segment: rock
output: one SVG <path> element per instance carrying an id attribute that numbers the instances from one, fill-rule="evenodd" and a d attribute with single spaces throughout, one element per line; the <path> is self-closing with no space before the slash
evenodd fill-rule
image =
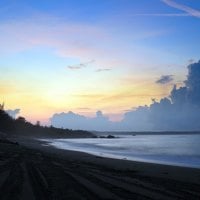
<path id="1" fill-rule="evenodd" d="M 108 135 L 107 138 L 111 139 L 116 137 L 112 135 Z"/>

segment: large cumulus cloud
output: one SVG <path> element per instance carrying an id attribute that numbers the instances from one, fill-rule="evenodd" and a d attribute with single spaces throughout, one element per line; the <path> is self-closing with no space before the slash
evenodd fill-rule
<path id="1" fill-rule="evenodd" d="M 172 130 L 179 131 L 200 130 L 200 60 L 199 62 L 188 65 L 188 74 L 187 79 L 184 87 L 177 88 L 175 84 L 169 96 L 160 100 L 159 102 L 153 101 L 149 107 L 146 107 L 144 115 L 140 112 L 142 117 L 138 117 L 138 110 L 130 112 L 128 114 L 125 114 L 124 122 L 131 121 L 132 123 L 132 130 L 142 130 L 142 128 L 138 129 L 138 124 L 140 124 L 143 119 L 143 126 L 142 124 L 144 130 L 169 131 L 174 131 Z"/>
<path id="2" fill-rule="evenodd" d="M 76 114 L 70 111 L 71 112 L 63 113 L 65 112 L 61 113 L 54 114 L 50 120 L 52 125 L 56 127 L 60 127 L 72 129 L 76 129 L 93 130 L 105 131 L 109 129 L 110 129 L 111 123 L 107 117 L 103 115 L 104 114 L 100 111 L 96 111 L 96 116 L 92 118 L 86 117 L 82 115 Z"/>
<path id="3" fill-rule="evenodd" d="M 95 118 L 90 118 L 72 113 L 73 112 L 56 114 L 51 118 L 52 125 L 59 127 L 66 127 L 74 129 L 84 129 L 88 130 L 111 131 L 191 131 L 200 130 L 200 60 L 199 62 L 193 63 L 188 66 L 188 73 L 187 80 L 184 81 L 185 86 L 178 88 L 175 84 L 168 97 L 162 98 L 159 102 L 153 100 L 151 106 L 141 106 L 133 110 L 126 112 L 122 121 L 120 122 L 111 122 L 108 118 L 103 115 L 101 111 L 98 111 Z M 164 77 L 165 81 L 167 79 Z"/>

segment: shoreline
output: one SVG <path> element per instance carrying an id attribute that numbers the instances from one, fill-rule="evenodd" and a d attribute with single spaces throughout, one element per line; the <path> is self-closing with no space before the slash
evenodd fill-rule
<path id="1" fill-rule="evenodd" d="M 47 143 L 30 138 L 20 137 L 10 138 L 13 143 L 1 143 L 0 146 L 0 174 L 0 197 L 3 199 L 14 199 L 17 195 L 21 200 L 30 199 L 106 199 L 183 199 L 187 200 L 200 199 L 200 194 L 199 190 L 200 184 L 200 170 L 192 168 L 180 167 L 132 161 L 107 158 L 96 156 L 81 152 L 57 149 L 51 146 L 42 146 Z M 8 196 L 10 198 L 4 198 Z"/>
<path id="2" fill-rule="evenodd" d="M 173 162 L 173 160 L 162 160 L 150 158 L 151 157 L 147 158 L 140 157 L 136 155 L 135 158 L 130 156 L 122 155 L 118 154 L 106 153 L 94 150 L 95 151 L 84 149 L 84 146 L 82 149 L 84 150 L 81 150 L 80 146 L 77 150 L 76 146 L 70 145 L 69 148 L 65 148 L 65 146 L 62 148 L 61 148 L 54 144 L 54 139 L 49 139 L 45 138 L 47 139 L 40 139 L 37 141 L 45 142 L 45 144 L 57 149 L 69 151 L 73 151 L 82 153 L 86 153 L 93 156 L 98 156 L 104 158 L 121 160 L 125 160 L 129 161 L 145 163 L 157 164 L 171 166 L 184 167 L 189 168 L 200 169 L 200 165 L 197 164 L 199 163 L 191 163 L 189 164 L 180 160 L 179 162 Z M 71 140 L 76 140 L 76 138 L 74 139 L 68 138 Z M 101 140 L 101 138 L 97 138 L 100 140 Z M 60 139 L 61 138 L 57 139 L 60 140 Z M 65 139 L 67 140 L 66 137 Z M 105 139 L 107 138 L 102 138 Z M 91 139 L 93 139 L 92 137 Z M 118 139 L 117 137 L 116 139 Z M 84 138 L 83 139 L 84 141 Z"/>
<path id="3" fill-rule="evenodd" d="M 150 164 L 166 165 L 167 166 L 181 167 L 195 169 L 199 169 L 200 171 L 200 166 L 183 164 L 162 161 L 146 159 L 138 158 L 133 159 L 125 157 L 120 156 L 116 156 L 108 154 L 102 153 L 94 153 L 85 151 L 69 149 L 61 148 L 54 146 L 56 145 L 51 144 L 51 142 L 47 142 L 47 143 L 41 145 L 47 146 L 60 150 L 71 151 L 79 153 L 85 153 L 92 156 L 102 157 L 100 158 L 114 159 L 124 161 L 124 160 L 128 161 L 135 162 Z"/>
<path id="4" fill-rule="evenodd" d="M 44 151 L 45 153 L 49 153 L 57 155 L 59 155 L 59 157 L 63 157 L 72 159 L 76 161 L 90 162 L 95 164 L 106 165 L 106 167 L 109 167 L 121 170 L 130 170 L 137 167 L 138 168 L 143 168 L 148 171 L 154 171 L 149 169 L 163 168 L 163 171 L 170 169 L 168 170 L 172 171 L 181 170 L 187 172 L 192 171 L 199 172 L 199 176 L 195 181 L 195 177 L 193 180 L 200 184 L 200 169 L 198 168 L 182 166 L 170 165 L 158 163 L 145 162 L 141 161 L 137 161 L 125 159 L 112 158 L 99 156 L 100 155 L 95 155 L 85 152 L 77 151 L 73 150 L 69 150 L 57 148 L 55 146 L 49 145 L 49 142 L 38 140 L 38 138 L 32 139 L 26 138 L 24 143 L 24 137 L 21 141 L 21 138 L 16 141 L 20 143 L 19 144 L 23 145 L 28 148 L 32 148 L 38 150 Z M 181 176 L 183 175 L 183 181 L 185 178 L 186 174 L 182 174 Z M 175 175 L 176 174 L 172 174 L 172 179 Z M 155 174 L 157 174 L 156 170 L 155 169 Z"/>

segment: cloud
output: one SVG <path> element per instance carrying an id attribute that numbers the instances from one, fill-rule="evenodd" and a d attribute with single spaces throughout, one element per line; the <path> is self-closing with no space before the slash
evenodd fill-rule
<path id="1" fill-rule="evenodd" d="M 200 130 L 200 61 L 188 66 L 188 74 L 187 79 L 185 82 L 185 86 L 178 88 L 174 86 L 169 96 L 162 99 L 158 102 L 154 100 L 150 106 L 139 107 L 135 110 L 125 113 L 124 119 L 121 123 L 123 128 L 125 124 L 129 125 L 130 129 L 135 130 L 139 130 L 174 131 L 189 131 Z M 131 127 L 131 121 L 133 125 Z"/>
<path id="2" fill-rule="evenodd" d="M 92 118 L 86 117 L 82 115 L 76 114 L 70 111 L 71 112 L 65 113 L 57 113 L 52 116 L 50 120 L 51 124 L 56 127 L 61 127 L 66 128 L 73 129 L 96 130 L 100 131 L 104 130 L 105 131 L 110 129 L 111 124 L 112 124 L 107 117 L 103 115 L 102 111 L 98 111 L 96 112 L 96 116 Z"/>
<path id="3" fill-rule="evenodd" d="M 14 110 L 5 110 L 7 114 L 8 112 L 8 115 L 15 119 L 20 112 L 20 109 L 16 109 Z"/>
<path id="4" fill-rule="evenodd" d="M 73 70 L 77 70 L 83 68 L 80 66 L 68 66 L 69 69 Z"/>
<path id="5" fill-rule="evenodd" d="M 195 63 L 189 65 L 188 68 L 189 74 L 188 72 L 187 80 L 185 82 L 187 89 L 187 98 L 190 104 L 200 105 L 200 61 Z"/>
<path id="6" fill-rule="evenodd" d="M 193 63 L 188 66 L 188 73 L 187 80 L 184 82 L 185 86 L 179 88 L 175 85 L 172 89 L 168 97 L 165 97 L 157 101 L 154 98 L 149 106 L 148 105 L 136 107 L 126 111 L 122 120 L 118 122 L 111 122 L 101 111 L 97 111 L 95 118 L 89 118 L 72 112 L 55 114 L 52 116 L 51 121 L 52 125 L 58 127 L 62 127 L 74 129 L 96 130 L 101 131 L 200 131 L 200 62 Z M 162 84 L 167 82 L 168 78 L 164 78 L 161 82 Z M 170 77 L 171 75 L 166 76 Z"/>
<path id="7" fill-rule="evenodd" d="M 164 75 L 160 77 L 161 78 L 157 80 L 156 83 L 159 84 L 167 84 L 173 81 L 173 75 Z"/>
<path id="8" fill-rule="evenodd" d="M 79 63 L 81 64 L 67 66 L 68 68 L 72 70 L 76 70 L 88 67 L 89 65 L 95 62 L 95 60 L 93 60 L 83 63 Z"/>
<path id="9" fill-rule="evenodd" d="M 86 107 L 80 107 L 76 109 L 80 110 L 92 110 L 90 108 Z"/>
<path id="10" fill-rule="evenodd" d="M 195 62 L 195 60 L 191 58 L 191 59 L 188 60 L 188 63 L 191 64 Z"/>
<path id="11" fill-rule="evenodd" d="M 96 72 L 102 72 L 107 71 L 111 71 L 111 69 L 109 68 L 99 68 L 101 69 L 97 69 Z"/>
<path id="12" fill-rule="evenodd" d="M 182 4 L 177 3 L 171 0 L 160 0 L 169 6 L 175 8 L 179 9 L 180 10 L 184 11 L 188 14 L 192 16 L 200 18 L 200 11 L 187 6 Z"/>
<path id="13" fill-rule="evenodd" d="M 137 16 L 152 17 L 185 17 L 192 16 L 186 13 L 142 13 L 140 14 L 133 14 L 130 16 Z"/>
<path id="14" fill-rule="evenodd" d="M 105 94 L 75 94 L 72 96 L 76 97 L 88 99 L 104 98 L 105 96 Z"/>
<path id="15" fill-rule="evenodd" d="M 97 55 L 98 52 L 101 51 L 96 41 L 101 41 L 102 45 L 107 39 L 107 32 L 103 28 L 92 25 L 80 23 L 74 23 L 64 20 L 60 18 L 42 15 L 42 16 L 37 15 L 21 20 L 17 19 L 13 20 L 0 21 L 0 30 L 1 34 L 0 43 L 1 43 L 0 52 L 5 54 L 19 52 L 30 49 L 37 46 L 42 47 L 47 47 L 53 49 L 55 54 L 65 57 L 74 57 L 86 60 L 91 58 L 90 55 Z"/>
<path id="16" fill-rule="evenodd" d="M 80 22 L 69 20 L 54 16 L 36 14 L 19 20 L 19 18 L 0 21 L 0 31 L 1 35 L 0 40 L 0 55 L 11 55 L 17 53 L 23 53 L 37 48 L 41 49 L 45 48 L 49 52 L 55 56 L 77 60 L 86 61 L 92 58 L 98 61 L 98 66 L 106 66 L 106 68 L 115 68 L 123 66 L 130 67 L 137 64 L 141 57 L 147 56 L 145 57 L 150 60 L 157 59 L 158 55 L 157 51 L 155 49 L 144 46 L 138 45 L 138 40 L 142 40 L 150 38 L 161 37 L 169 33 L 169 30 L 164 28 L 158 30 L 151 28 L 143 30 L 135 25 L 135 32 L 130 34 L 130 28 L 123 29 L 119 28 L 124 25 L 118 22 L 111 27 L 105 18 L 103 23 L 95 23 Z M 121 43 L 123 33 L 129 34 L 128 38 L 135 42 L 134 46 L 126 40 Z M 84 66 L 75 63 L 76 65 L 72 64 L 66 69 L 79 70 Z M 146 68 L 146 60 L 140 61 L 140 65 Z"/>

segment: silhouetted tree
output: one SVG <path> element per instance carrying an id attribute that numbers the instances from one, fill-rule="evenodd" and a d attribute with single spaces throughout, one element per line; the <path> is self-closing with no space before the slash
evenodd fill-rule
<path id="1" fill-rule="evenodd" d="M 14 121 L 4 110 L 0 110 L 0 130 L 3 131 L 10 131 L 14 130 Z"/>
<path id="2" fill-rule="evenodd" d="M 40 126 L 40 121 L 37 121 L 36 124 L 36 126 Z"/>
<path id="3" fill-rule="evenodd" d="M 16 120 L 18 122 L 22 123 L 26 123 L 26 119 L 23 117 L 19 116 Z"/>

